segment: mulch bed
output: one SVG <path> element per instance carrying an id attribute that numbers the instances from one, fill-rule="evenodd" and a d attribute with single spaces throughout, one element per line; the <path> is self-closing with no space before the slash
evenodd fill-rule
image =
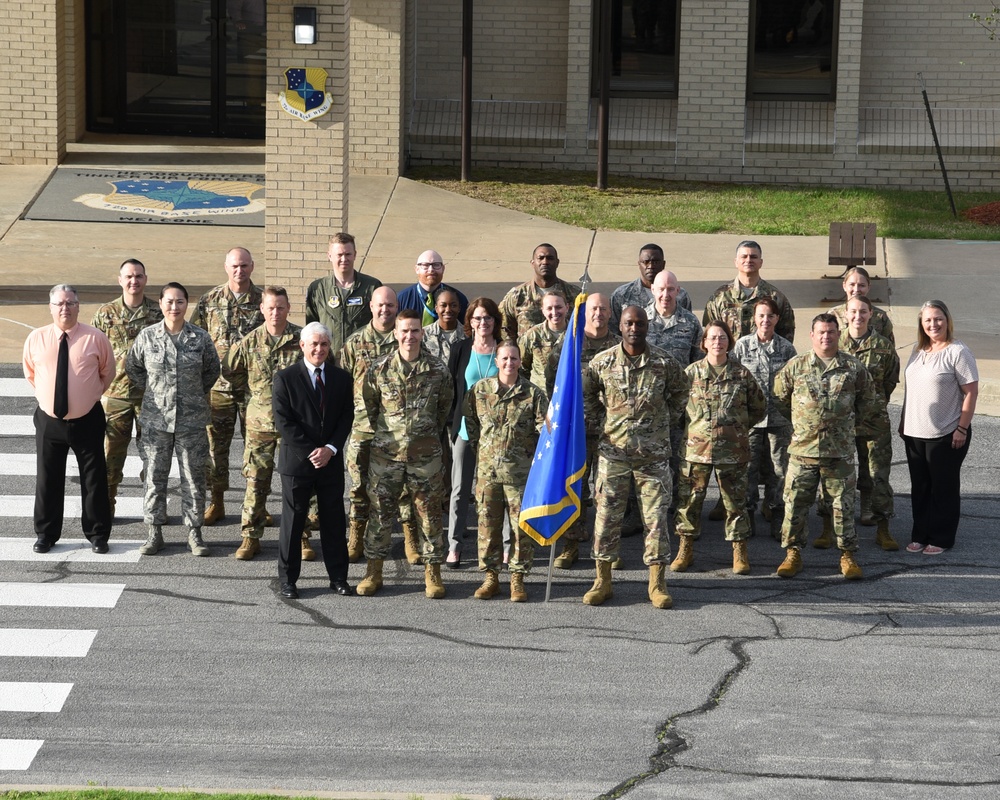
<path id="1" fill-rule="evenodd" d="M 993 202 L 964 210 L 960 213 L 964 218 L 979 224 L 989 226 L 1000 226 L 1000 201 Z"/>

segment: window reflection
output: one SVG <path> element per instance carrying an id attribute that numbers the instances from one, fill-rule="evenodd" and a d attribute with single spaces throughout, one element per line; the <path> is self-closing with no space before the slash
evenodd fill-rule
<path id="1" fill-rule="evenodd" d="M 660 96 L 677 96 L 677 68 L 678 0 L 612 0 L 612 67 L 611 90 L 616 94 L 648 94 Z M 602 0 L 594 0 L 594 81 L 595 91 L 598 83 L 601 7 Z"/>
<path id="2" fill-rule="evenodd" d="M 751 100 L 793 96 L 833 99 L 836 50 L 836 34 L 839 23 L 839 3 L 835 0 L 752 0 L 751 61 L 749 91 Z"/>

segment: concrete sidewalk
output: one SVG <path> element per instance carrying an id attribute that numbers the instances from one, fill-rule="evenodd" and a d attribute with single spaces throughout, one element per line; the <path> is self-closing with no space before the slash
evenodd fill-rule
<path id="1" fill-rule="evenodd" d="M 691 295 L 698 313 L 713 289 L 734 276 L 732 256 L 739 236 L 585 230 L 493 206 L 400 178 L 355 176 L 350 183 L 350 230 L 358 239 L 363 270 L 398 288 L 414 282 L 414 257 L 428 247 L 440 251 L 447 262 L 447 280 L 463 288 L 470 297 L 481 293 L 498 299 L 509 286 L 527 280 L 532 247 L 545 240 L 559 248 L 561 276 L 576 282 L 587 268 L 595 288 L 608 289 L 636 277 L 638 248 L 650 241 L 663 245 L 669 263 Z M 257 283 L 268 280 L 263 254 L 263 229 L 222 226 L 27 221 L 19 218 L 52 174 L 52 167 L 0 167 L 0 213 L 0 363 L 19 362 L 23 339 L 30 328 L 49 322 L 45 291 L 62 280 L 79 286 L 84 304 L 80 318 L 88 320 L 99 303 L 116 296 L 115 267 L 129 255 L 146 263 L 153 288 L 168 280 L 180 280 L 195 294 L 222 282 L 224 252 L 237 244 L 257 254 Z M 904 364 L 916 337 L 916 320 L 920 303 L 933 298 L 945 300 L 956 319 L 956 334 L 975 352 L 981 375 L 979 412 L 1000 416 L 1000 343 L 994 319 L 998 292 L 992 282 L 1000 256 L 1000 242 L 880 239 L 880 262 L 871 296 L 893 318 L 900 357 Z M 839 281 L 819 278 L 827 271 L 827 237 L 762 237 L 746 232 L 764 247 L 763 275 L 786 293 L 797 313 L 796 347 L 807 349 L 809 320 L 831 306 L 820 299 L 840 294 Z M 321 247 L 311 266 L 319 277 L 330 269 Z M 902 399 L 902 386 L 893 398 Z"/>

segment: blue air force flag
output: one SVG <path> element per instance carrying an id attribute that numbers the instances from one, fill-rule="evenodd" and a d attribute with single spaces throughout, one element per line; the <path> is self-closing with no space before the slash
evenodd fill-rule
<path id="1" fill-rule="evenodd" d="M 584 423 L 581 360 L 584 331 L 583 305 L 587 295 L 581 294 L 577 298 L 561 353 L 552 395 L 524 491 L 518 526 L 541 545 L 553 544 L 581 514 L 581 491 L 586 462 L 586 444 Z"/>

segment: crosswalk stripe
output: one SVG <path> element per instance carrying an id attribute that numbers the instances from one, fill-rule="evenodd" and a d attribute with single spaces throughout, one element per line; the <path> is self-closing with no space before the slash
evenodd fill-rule
<path id="1" fill-rule="evenodd" d="M 23 415 L 0 415 L 0 436 L 29 436 L 34 437 L 35 432 L 33 420 L 31 416 L 27 416 Z"/>
<path id="2" fill-rule="evenodd" d="M 104 608 L 114 608 L 125 588 L 125 584 L 47 584 L 12 582 L 1 582 L 0 587 L 0 606 L 35 607 Z"/>
<path id="3" fill-rule="evenodd" d="M 81 658 L 87 655 L 97 633 L 95 630 L 31 629 L 3 629 L 3 636 L 0 636 L 0 657 Z"/>
<path id="4" fill-rule="evenodd" d="M 0 475 L 20 476 L 36 476 L 36 455 L 32 453 L 3 454 L 0 458 Z M 125 478 L 138 478 L 142 465 L 141 457 L 135 456 L 127 456 L 124 466 L 123 473 Z M 79 471 L 75 458 L 70 454 L 67 460 L 67 476 L 78 477 Z M 179 471 L 176 461 L 172 461 L 169 476 L 175 479 L 179 479 Z"/>
<path id="5" fill-rule="evenodd" d="M 35 498 L 31 495 L 0 495 L 0 517 L 16 517 L 32 519 L 34 514 L 34 506 Z M 115 516 L 123 518 L 143 518 L 143 499 L 139 497 L 119 497 L 116 501 Z M 64 507 L 64 519 L 79 519 L 82 514 L 82 501 L 81 496 L 70 494 L 72 487 L 67 490 Z"/>
<path id="6" fill-rule="evenodd" d="M 56 713 L 60 711 L 73 686 L 73 683 L 10 682 L 0 682 L 0 712 Z"/>
<path id="7" fill-rule="evenodd" d="M 0 771 L 9 770 L 16 770 L 21 771 L 29 769 L 32 762 L 43 743 L 44 740 L 0 739 Z"/>
<path id="8" fill-rule="evenodd" d="M 15 397 L 34 397 L 34 388 L 23 378 L 0 378 L 0 396 Z"/>
<path id="9" fill-rule="evenodd" d="M 91 543 L 86 540 L 60 539 L 47 554 L 36 554 L 31 550 L 36 538 L 12 537 L 0 538 L 0 561 L 21 561 L 59 563 L 57 562 L 90 563 L 137 563 L 141 557 L 139 549 L 145 540 L 117 540 L 112 536 L 107 554 L 96 554 L 91 551 Z"/>

